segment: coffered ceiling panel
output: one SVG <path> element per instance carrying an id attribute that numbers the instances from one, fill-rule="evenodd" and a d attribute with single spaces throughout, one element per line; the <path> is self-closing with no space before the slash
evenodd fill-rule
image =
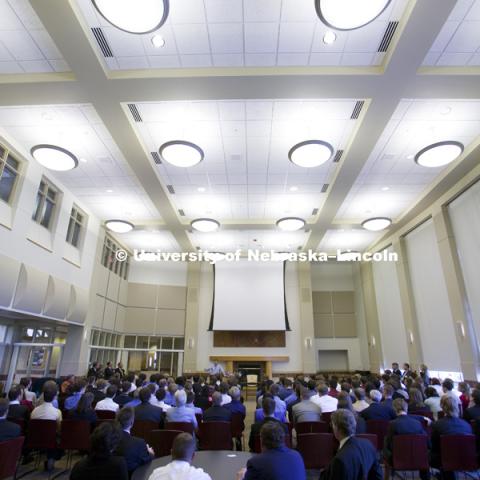
<path id="1" fill-rule="evenodd" d="M 140 250 L 144 250 L 147 252 L 155 252 L 159 251 L 166 252 L 179 252 L 181 250 L 172 233 L 167 231 L 159 231 L 154 229 L 140 227 L 130 232 L 119 236 L 124 244 L 132 248 Z"/>
<path id="2" fill-rule="evenodd" d="M 408 0 L 394 0 L 382 15 L 364 28 L 348 32 L 337 31 L 337 41 L 328 45 L 322 40 L 328 28 L 317 18 L 313 0 L 175 0 L 171 2 L 168 20 L 156 33 L 162 36 L 165 42 L 163 47 L 155 48 L 152 43 L 153 34 L 137 35 L 126 33 L 113 27 L 101 17 L 92 5 L 91 0 L 77 0 L 85 20 L 91 29 L 97 29 L 91 39 L 97 44 L 100 38 L 102 47 L 98 49 L 108 68 L 114 70 L 169 68 L 221 67 L 323 66 L 364 66 L 381 65 L 385 55 L 385 48 L 380 48 L 384 37 L 390 41 L 397 25 L 389 22 L 399 22 L 405 10 Z"/>
<path id="3" fill-rule="evenodd" d="M 319 245 L 317 250 L 323 252 L 335 254 L 339 250 L 343 252 L 348 250 L 355 251 L 363 251 L 377 239 L 381 236 L 381 233 L 368 231 L 361 229 L 344 229 L 334 230 L 332 229 L 327 231 Z"/>

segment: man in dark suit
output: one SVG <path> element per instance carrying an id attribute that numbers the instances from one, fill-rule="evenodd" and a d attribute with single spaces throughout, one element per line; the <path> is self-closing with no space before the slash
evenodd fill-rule
<path id="1" fill-rule="evenodd" d="M 142 465 L 150 462 L 154 456 L 154 450 L 141 438 L 135 437 L 130 434 L 135 418 L 135 413 L 133 408 L 129 407 L 124 407 L 117 415 L 117 420 L 122 430 L 122 434 L 120 442 L 114 454 L 125 458 L 129 474 L 133 472 L 137 468 Z"/>
<path id="2" fill-rule="evenodd" d="M 111 362 L 107 362 L 106 366 L 104 370 L 104 378 L 108 380 L 113 376 L 114 372 Z"/>
<path id="3" fill-rule="evenodd" d="M 370 406 L 360 412 L 360 416 L 366 420 L 393 420 L 396 416 L 394 411 L 392 407 L 386 404 L 380 403 L 382 399 L 382 395 L 380 391 L 376 390 L 370 390 L 370 397 L 372 402 Z"/>
<path id="4" fill-rule="evenodd" d="M 131 384 L 130 382 L 125 380 L 122 383 L 121 393 L 116 395 L 113 400 L 116 403 L 121 407 L 128 403 L 133 399 L 129 394 L 131 388 Z"/>
<path id="5" fill-rule="evenodd" d="M 248 460 L 246 469 L 240 470 L 237 475 L 237 480 L 306 480 L 306 472 L 302 457 L 297 451 L 289 449 L 285 445 L 285 432 L 280 421 L 276 420 L 264 423 L 260 431 L 262 447 L 262 453 L 252 457 Z M 275 404 L 274 400 L 268 398 L 263 400 L 273 402 L 273 410 Z"/>
<path id="6" fill-rule="evenodd" d="M 9 401 L 6 399 L 0 399 L 0 442 L 9 440 L 21 436 L 21 431 L 20 426 L 14 423 L 7 420 L 7 416 L 9 408 Z"/>
<path id="7" fill-rule="evenodd" d="M 398 398 L 393 401 L 393 407 L 397 415 L 396 419 L 390 422 L 388 432 L 385 438 L 383 453 L 385 459 L 390 465 L 393 455 L 393 437 L 397 435 L 424 435 L 428 438 L 424 429 L 419 419 L 422 417 L 408 415 L 408 404 L 404 399 Z M 430 477 L 429 469 L 425 471 L 420 471 L 420 478 L 423 480 L 428 480 Z M 427 442 L 429 444 L 428 439 Z"/>
<path id="8" fill-rule="evenodd" d="M 219 392 L 215 392 L 212 396 L 212 406 L 205 411 L 203 415 L 203 422 L 221 421 L 230 422 L 231 420 L 232 412 L 227 408 L 222 405 L 222 394 Z"/>
<path id="9" fill-rule="evenodd" d="M 245 419 L 246 413 L 246 409 L 244 405 L 241 401 L 241 392 L 238 386 L 234 386 L 230 388 L 229 393 L 232 399 L 232 401 L 224 406 L 232 413 L 240 413 Z"/>
<path id="10" fill-rule="evenodd" d="M 392 364 L 392 374 L 397 375 L 395 376 L 401 377 L 402 375 L 402 373 L 400 369 L 399 368 L 399 364 L 395 362 L 393 363 Z"/>
<path id="11" fill-rule="evenodd" d="M 471 407 L 466 409 L 464 413 L 464 419 L 469 422 L 472 420 L 475 420 L 480 419 L 480 390 L 478 389 L 474 389 L 472 393 L 472 398 L 474 405 Z"/>
<path id="12" fill-rule="evenodd" d="M 124 379 L 126 377 L 126 373 L 123 367 L 122 361 L 117 364 L 117 368 L 115 370 L 115 374 L 119 376 L 121 378 L 119 379 Z"/>
<path id="13" fill-rule="evenodd" d="M 17 419 L 21 420 L 28 421 L 30 414 L 30 409 L 25 405 L 20 405 L 20 399 L 22 392 L 21 388 L 17 386 L 11 388 L 8 394 L 9 403 L 8 418 L 11 419 Z"/>
<path id="14" fill-rule="evenodd" d="M 393 408 L 393 399 L 394 389 L 392 385 L 388 384 L 385 384 L 383 388 L 383 399 L 381 403 L 383 405 Z"/>
<path id="15" fill-rule="evenodd" d="M 328 466 L 321 474 L 320 480 L 379 480 L 383 479 L 382 471 L 377 458 L 377 453 L 372 444 L 368 440 L 356 438 L 354 435 L 356 430 L 356 423 L 354 415 L 350 410 L 340 409 L 332 413 L 331 420 L 334 435 L 339 442 L 339 448 L 337 453 Z"/>
<path id="16" fill-rule="evenodd" d="M 135 419 L 143 421 L 150 421 L 154 422 L 158 424 L 162 424 L 160 428 L 163 428 L 163 410 L 160 408 L 150 404 L 151 392 L 149 388 L 145 387 L 140 390 L 139 394 L 139 398 L 141 402 L 138 406 L 135 407 Z"/>

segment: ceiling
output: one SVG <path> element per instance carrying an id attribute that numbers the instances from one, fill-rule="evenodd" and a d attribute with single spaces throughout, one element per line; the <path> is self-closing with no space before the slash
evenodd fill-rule
<path id="1" fill-rule="evenodd" d="M 352 32 L 337 32 L 337 39 L 331 46 L 322 42 L 326 28 L 316 17 L 313 0 L 171 0 L 169 18 L 159 32 L 165 39 L 165 47 L 154 48 L 149 35 L 130 35 L 114 28 L 96 13 L 89 0 L 0 0 L 0 129 L 27 154 L 35 143 L 59 143 L 83 160 L 75 171 L 53 174 L 102 220 L 122 217 L 138 226 L 133 232 L 117 237 L 130 247 L 172 250 L 258 248 L 282 250 L 315 249 L 331 252 L 341 249 L 364 250 L 411 219 L 424 204 L 438 198 L 477 163 L 480 128 L 480 37 L 480 0 L 394 0 L 388 9 L 370 25 Z M 426 145 L 439 140 L 460 140 L 465 146 L 464 154 L 448 167 L 429 169 L 416 165 L 412 156 Z M 307 169 L 294 166 L 288 159 L 288 151 L 295 143 L 314 138 L 329 141 L 335 150 L 335 158 L 319 167 Z M 205 153 L 205 161 L 185 170 L 157 160 L 158 147 L 170 140 L 187 140 L 198 144 Z M 221 222 L 220 231 L 210 234 L 192 233 L 189 222 L 198 217 L 211 217 Z M 277 231 L 275 221 L 284 216 L 303 217 L 307 222 L 305 231 L 288 233 Z M 372 233 L 361 229 L 363 219 L 387 215 L 395 222 L 386 232 Z M 99 35 L 108 43 L 107 58 L 97 42 Z"/>

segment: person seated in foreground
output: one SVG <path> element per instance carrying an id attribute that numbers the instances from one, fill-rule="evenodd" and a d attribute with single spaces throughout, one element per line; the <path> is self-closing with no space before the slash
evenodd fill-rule
<path id="1" fill-rule="evenodd" d="M 224 406 L 222 406 L 222 399 L 223 395 L 219 392 L 215 392 L 212 396 L 212 406 L 205 411 L 203 415 L 203 421 L 206 422 L 219 421 L 230 422 L 232 414 L 230 410 Z"/>
<path id="2" fill-rule="evenodd" d="M 88 456 L 80 460 L 74 465 L 70 474 L 70 480 L 128 480 L 128 472 L 125 458 L 112 454 L 116 449 L 119 442 L 121 433 L 119 427 L 115 424 L 111 422 L 106 422 L 99 425 L 94 431 L 91 436 L 91 450 Z"/>
<path id="3" fill-rule="evenodd" d="M 20 400 L 22 393 L 21 387 L 16 386 L 11 388 L 8 394 L 9 403 L 8 416 L 9 419 L 17 419 L 21 420 L 28 421 L 30 414 L 30 410 L 28 406 L 20 404 Z"/>
<path id="4" fill-rule="evenodd" d="M 94 396 L 92 392 L 88 392 L 83 394 L 75 408 L 69 411 L 68 418 L 75 420 L 85 420 L 91 423 L 92 431 L 97 420 L 97 416 L 95 411 L 92 407 Z"/>
<path id="5" fill-rule="evenodd" d="M 306 472 L 303 460 L 301 456 L 297 451 L 289 449 L 285 445 L 285 435 L 284 424 L 275 419 L 265 423 L 261 428 L 260 432 L 262 448 L 262 453 L 251 457 L 248 461 L 246 467 L 238 472 L 237 476 L 237 480 L 306 480 Z M 272 402 L 272 399 L 265 398 L 264 402 Z"/>
<path id="6" fill-rule="evenodd" d="M 161 408 L 164 413 L 171 408 L 173 408 L 171 406 L 166 404 L 164 400 L 165 400 L 166 392 L 164 388 L 159 388 L 156 392 L 150 399 L 150 403 L 155 406 Z"/>
<path id="7" fill-rule="evenodd" d="M 151 421 L 163 426 L 163 411 L 161 408 L 154 406 L 150 404 L 151 390 L 147 387 L 143 387 L 139 393 L 140 405 L 135 407 L 135 416 L 137 420 L 144 421 Z"/>
<path id="8" fill-rule="evenodd" d="M 320 475 L 320 480 L 356 480 L 360 479 L 371 480 L 379 480 L 383 479 L 382 471 L 377 458 L 377 453 L 371 442 L 365 439 L 360 439 L 355 437 L 356 425 L 354 414 L 348 410 L 340 409 L 332 413 L 331 419 L 334 436 L 339 442 L 339 447 L 337 453 L 328 466 Z"/>
<path id="9" fill-rule="evenodd" d="M 244 405 L 241 401 L 241 392 L 239 387 L 234 386 L 229 389 L 229 394 L 233 400 L 224 407 L 230 410 L 232 414 L 239 413 L 245 418 L 246 414 L 246 409 Z"/>
<path id="10" fill-rule="evenodd" d="M 175 394 L 176 407 L 168 409 L 166 413 L 167 429 L 168 427 L 168 422 L 183 422 L 192 423 L 194 429 L 198 429 L 198 425 L 195 413 L 192 409 L 186 407 L 186 398 L 187 396 L 185 390 L 177 390 Z"/>
<path id="11" fill-rule="evenodd" d="M 360 412 L 360 416 L 366 420 L 392 420 L 396 417 L 395 412 L 391 407 L 385 404 L 380 403 L 382 399 L 382 395 L 380 391 L 376 390 L 370 390 L 370 397 L 372 402 L 368 407 Z"/>
<path id="12" fill-rule="evenodd" d="M 111 384 L 106 391 L 106 396 L 103 400 L 99 401 L 96 405 L 95 410 L 106 410 L 114 412 L 118 411 L 120 407 L 113 399 L 117 392 L 117 387 Z"/>
<path id="13" fill-rule="evenodd" d="M 302 386 L 301 393 L 301 401 L 293 406 L 292 409 L 293 423 L 312 422 L 317 422 L 321 420 L 321 416 L 322 412 L 321 407 L 310 400 L 310 391 L 306 388 Z"/>
<path id="14" fill-rule="evenodd" d="M 0 442 L 7 441 L 20 436 L 21 434 L 21 430 L 20 426 L 14 423 L 7 420 L 7 417 L 9 409 L 9 401 L 3 397 L 0 401 Z"/>
<path id="15" fill-rule="evenodd" d="M 427 435 L 421 423 L 416 416 L 411 416 L 407 414 L 409 408 L 407 403 L 404 399 L 398 398 L 393 401 L 393 407 L 396 413 L 397 418 L 389 423 L 388 433 L 385 438 L 383 453 L 385 460 L 391 465 L 393 454 L 393 438 L 398 435 Z M 428 480 L 430 477 L 429 469 L 424 471 L 420 471 L 420 478 L 423 480 Z M 390 472 L 387 468 L 386 473 Z"/>

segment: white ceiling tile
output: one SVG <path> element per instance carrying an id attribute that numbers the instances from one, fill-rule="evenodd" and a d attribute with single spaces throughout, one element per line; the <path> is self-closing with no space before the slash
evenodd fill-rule
<path id="1" fill-rule="evenodd" d="M 307 65 L 309 60 L 309 54 L 305 53 L 293 53 L 295 54 L 287 53 L 279 53 L 277 60 L 277 65 L 282 66 L 298 66 Z"/>
<path id="2" fill-rule="evenodd" d="M 169 22 L 173 24 L 182 24 L 205 23 L 206 19 L 205 14 L 204 4 L 203 0 L 175 0 L 175 4 L 170 6 L 169 18 Z"/>
<path id="3" fill-rule="evenodd" d="M 143 56 L 137 57 L 118 57 L 117 59 L 120 69 L 144 69 L 149 67 L 147 58 Z"/>
<path id="4" fill-rule="evenodd" d="M 149 56 L 148 59 L 151 68 L 177 68 L 181 66 L 179 57 L 176 55 L 157 55 L 155 56 Z"/>
<path id="5" fill-rule="evenodd" d="M 145 53 L 141 35 L 133 35 L 113 27 L 106 27 L 102 29 L 107 40 L 114 55 L 120 57 L 139 56 L 143 56 Z"/>
<path id="6" fill-rule="evenodd" d="M 472 53 L 443 53 L 437 61 L 437 65 L 442 66 L 460 66 L 468 64 L 469 61 L 472 56 Z"/>
<path id="7" fill-rule="evenodd" d="M 40 60 L 44 59 L 42 53 L 28 33 L 27 31 L 17 30 L 10 31 L 0 30 L 0 40 L 16 60 Z"/>
<path id="8" fill-rule="evenodd" d="M 277 22 L 280 20 L 281 2 L 278 0 L 244 0 L 244 13 L 246 22 Z"/>
<path id="9" fill-rule="evenodd" d="M 312 42 L 315 23 L 281 23 L 280 28 L 279 47 L 279 52 L 292 53 L 302 53 L 309 52 Z"/>
<path id="10" fill-rule="evenodd" d="M 243 52 L 239 54 L 212 54 L 213 60 L 213 66 L 218 67 L 244 67 L 244 59 Z"/>
<path id="11" fill-rule="evenodd" d="M 243 24 L 239 23 L 220 23 L 218 24 L 211 24 L 208 28 L 212 52 L 216 54 L 227 53 L 233 54 L 236 53 L 243 53 Z"/>
<path id="12" fill-rule="evenodd" d="M 462 22 L 452 37 L 445 51 L 448 52 L 475 52 L 480 45 L 480 37 L 478 33 L 480 29 L 480 21 L 465 21 L 467 22 Z"/>
<path id="13" fill-rule="evenodd" d="M 313 23 L 312 19 L 316 21 L 317 18 L 314 3 L 309 1 L 287 0 L 282 0 L 281 22 L 308 22 Z"/>
<path id="14" fill-rule="evenodd" d="M 175 38 L 178 51 L 181 55 L 192 54 L 210 54 L 210 49 L 207 28 L 205 24 L 190 24 L 188 25 L 176 25 L 175 30 Z"/>
<path id="15" fill-rule="evenodd" d="M 193 67 L 191 68 L 200 67 L 208 67 L 212 66 L 212 60 L 210 55 L 180 55 L 182 67 Z"/>
<path id="16" fill-rule="evenodd" d="M 276 53 L 266 54 L 245 54 L 245 65 L 249 67 L 263 67 L 274 66 L 276 63 Z"/>
<path id="17" fill-rule="evenodd" d="M 19 62 L 21 66 L 26 73 L 36 73 L 51 72 L 52 68 L 48 61 L 44 60 L 37 60 L 33 61 L 21 61 Z"/>
<path id="18" fill-rule="evenodd" d="M 245 29 L 245 53 L 274 53 L 277 49 L 277 42 L 279 30 L 278 24 L 274 23 L 246 23 L 244 27 Z"/>
<path id="19" fill-rule="evenodd" d="M 205 0 L 207 20 L 210 23 L 223 23 L 236 22 L 243 23 L 243 8 L 242 1 L 236 0 Z"/>
<path id="20" fill-rule="evenodd" d="M 342 57 L 341 64 L 350 66 L 363 65 L 371 65 L 374 55 L 373 53 L 344 53 Z"/>
<path id="21" fill-rule="evenodd" d="M 325 66 L 330 65 L 335 66 L 340 64 L 342 57 L 342 53 L 312 53 L 310 56 L 310 65 L 317 66 Z"/>

